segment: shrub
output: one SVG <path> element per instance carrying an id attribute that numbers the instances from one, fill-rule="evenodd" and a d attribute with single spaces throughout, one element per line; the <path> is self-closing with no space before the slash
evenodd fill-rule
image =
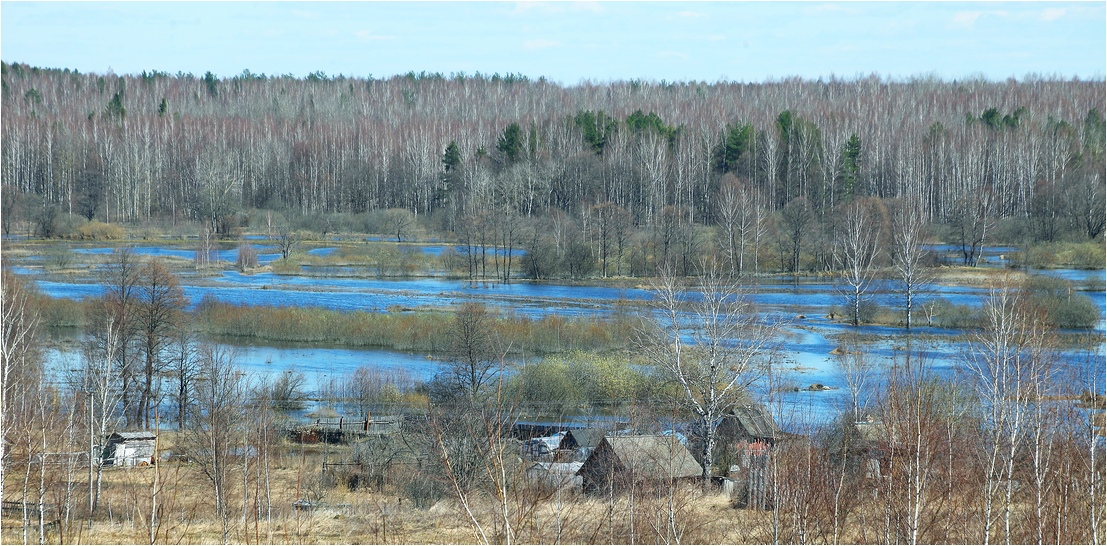
<path id="1" fill-rule="evenodd" d="M 1086 241 L 1079 243 L 1065 242 L 1045 243 L 1034 245 L 1025 251 L 1017 254 L 1012 265 L 1019 267 L 1026 266 L 1037 268 L 1066 267 L 1081 269 L 1101 269 L 1107 261 L 1107 252 L 1102 243 L 1094 241 Z"/>
<path id="2" fill-rule="evenodd" d="M 414 472 L 409 474 L 410 478 L 402 486 L 403 494 L 407 498 L 419 509 L 427 509 L 431 507 L 445 496 L 445 489 L 442 484 L 429 477 L 425 472 Z"/>
<path id="3" fill-rule="evenodd" d="M 73 253 L 70 246 L 63 244 L 49 246 L 45 251 L 43 256 L 44 266 L 48 269 L 64 269 L 69 267 L 73 261 Z"/>
<path id="4" fill-rule="evenodd" d="M 922 303 L 918 309 L 922 319 L 927 321 L 928 325 L 946 328 L 974 328 L 980 325 L 980 311 L 970 306 L 954 304 L 946 299 L 941 297 L 928 300 Z"/>
<path id="5" fill-rule="evenodd" d="M 1098 309 L 1090 299 L 1073 288 L 1072 284 L 1063 279 L 1046 276 L 1032 276 L 1026 282 L 1025 287 L 1029 294 L 1032 302 L 1044 310 L 1050 323 L 1061 328 L 1073 328 L 1084 329 L 1094 327 L 1100 317 Z"/>
<path id="6" fill-rule="evenodd" d="M 44 238 L 71 238 L 85 222 L 85 218 L 73 214 L 63 213 L 56 205 L 42 209 L 35 218 L 35 235 Z"/>
<path id="7" fill-rule="evenodd" d="M 258 255 L 256 249 L 249 242 L 243 242 L 239 245 L 236 260 L 236 268 L 241 272 L 245 272 L 247 269 L 258 268 Z"/>
<path id="8" fill-rule="evenodd" d="M 125 238 L 125 230 L 120 226 L 101 222 L 97 220 L 93 220 L 77 228 L 77 237 L 82 240 L 107 240 L 111 241 Z"/>

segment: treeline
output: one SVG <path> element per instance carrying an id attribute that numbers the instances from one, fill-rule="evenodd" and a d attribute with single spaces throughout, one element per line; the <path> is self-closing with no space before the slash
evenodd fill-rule
<path id="1" fill-rule="evenodd" d="M 721 226 L 728 186 L 754 193 L 770 213 L 801 202 L 819 218 L 856 197 L 919 200 L 928 222 L 955 223 L 967 215 L 1023 221 L 1036 239 L 1053 240 L 1070 233 L 1094 239 L 1103 230 L 1104 82 L 1037 78 L 1004 81 L 864 78 L 826 81 L 781 80 L 757 84 L 635 81 L 564 86 L 512 76 L 412 74 L 384 79 L 266 76 L 245 71 L 232 79 L 157 72 L 118 76 L 6 64 L 2 65 L 4 226 L 7 231 L 16 220 L 66 214 L 113 223 L 171 219 L 200 221 L 213 232 L 232 233 L 247 211 L 264 209 L 304 215 L 405 209 L 444 232 L 461 232 L 479 216 L 568 219 L 580 229 L 595 206 L 610 210 L 611 221 L 655 231 L 675 222 L 693 226 Z"/>

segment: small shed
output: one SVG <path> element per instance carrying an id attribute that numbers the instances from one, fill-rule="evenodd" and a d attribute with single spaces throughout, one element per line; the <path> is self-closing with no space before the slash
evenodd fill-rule
<path id="1" fill-rule="evenodd" d="M 606 436 L 597 446 L 578 472 L 582 479 L 582 485 L 585 492 L 603 491 L 612 488 L 619 489 L 633 483 L 655 483 L 694 478 L 702 475 L 702 467 L 675 437 L 656 435 L 636 436 Z"/>
<path id="2" fill-rule="evenodd" d="M 603 429 L 597 428 L 587 428 L 568 431 L 562 440 L 558 449 L 563 452 L 571 454 L 571 460 L 582 462 L 588 458 L 596 447 L 603 439 L 607 433 Z"/>
<path id="3" fill-rule="evenodd" d="M 103 464 L 107 466 L 138 466 L 151 464 L 155 455 L 156 435 L 148 431 L 138 431 L 134 432 L 117 432 L 108 437 L 108 443 L 103 453 Z"/>

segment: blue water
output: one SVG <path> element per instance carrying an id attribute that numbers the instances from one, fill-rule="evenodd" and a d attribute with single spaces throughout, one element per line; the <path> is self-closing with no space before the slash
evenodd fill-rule
<path id="1" fill-rule="evenodd" d="M 193 306 L 206 296 L 234 304 L 319 307 L 341 310 L 387 311 L 396 309 L 438 308 L 476 299 L 508 313 L 536 318 L 548 315 L 595 316 L 619 312 L 636 313 L 653 297 L 649 290 L 527 282 L 483 283 L 445 279 L 384 280 L 283 275 L 264 273 L 246 275 L 227 269 L 216 277 L 182 274 L 183 290 Z M 765 315 L 788 320 L 773 367 L 780 382 L 801 388 L 816 382 L 840 388 L 831 391 L 774 393 L 775 399 L 782 404 L 779 413 L 797 420 L 826 419 L 847 405 L 848 393 L 831 351 L 839 345 L 837 337 L 854 331 L 883 340 L 864 348 L 874 365 L 874 382 L 903 353 L 902 328 L 867 326 L 856 329 L 825 318 L 830 310 L 847 302 L 832 280 L 800 278 L 792 282 L 763 282 L 751 287 L 751 297 Z M 253 373 L 278 373 L 290 367 L 304 373 L 313 384 L 368 364 L 385 369 L 402 369 L 415 379 L 429 379 L 441 364 L 424 356 L 390 352 L 329 348 L 283 348 L 250 346 L 239 348 L 240 364 Z M 42 292 L 50 296 L 77 299 L 100 296 L 104 291 L 93 272 L 82 282 L 48 280 L 40 266 L 29 260 L 11 270 L 17 274 L 33 278 Z M 964 332 L 926 328 L 915 329 L 937 340 L 922 350 L 935 373 L 951 375 L 959 370 L 964 351 L 952 338 Z M 1107 300 L 1103 291 L 1105 270 L 1039 270 L 1032 273 L 1054 276 L 1073 282 L 1079 293 L 1095 302 L 1102 316 L 1095 333 L 1104 335 Z M 919 301 L 939 296 L 959 305 L 979 306 L 988 295 L 987 289 L 961 286 L 934 285 Z M 871 301 L 888 306 L 900 304 L 895 282 L 875 281 L 870 288 Z M 135 247 L 136 254 L 192 259 L 192 250 L 155 247 Z M 237 249 L 220 250 L 217 259 L 232 263 L 237 257 Z M 95 255 L 111 252 L 110 247 L 74 250 Z M 319 256 L 336 252 L 335 248 L 321 248 L 308 251 Z"/>
<path id="2" fill-rule="evenodd" d="M 133 253 L 144 256 L 168 258 L 177 258 L 189 260 L 194 260 L 196 256 L 196 249 L 188 249 L 148 246 L 128 247 Z M 258 253 L 258 264 L 268 264 L 280 258 L 280 253 L 271 252 L 277 248 L 271 245 L 253 245 L 254 250 Z M 238 247 L 230 249 L 215 250 L 209 251 L 209 260 L 214 261 L 220 261 L 234 263 L 238 260 Z M 80 254 L 107 255 L 116 251 L 116 247 L 94 247 L 92 248 L 72 248 L 73 252 Z M 333 254 L 337 249 L 333 247 L 327 248 L 316 248 L 308 250 L 307 254 L 319 256 L 327 256 Z"/>
<path id="3" fill-rule="evenodd" d="M 332 379 L 342 380 L 360 367 L 365 366 L 386 372 L 400 371 L 415 381 L 428 381 L 443 369 L 442 362 L 425 355 L 383 350 L 361 350 L 334 348 L 302 347 L 278 347 L 221 343 L 223 347 L 227 348 L 235 366 L 250 375 L 251 380 L 269 380 L 288 370 L 293 370 L 304 375 L 304 389 L 314 391 Z M 75 369 L 80 365 L 82 358 L 76 344 L 68 344 L 60 348 L 49 348 L 45 350 L 45 358 L 51 367 L 60 371 Z"/>

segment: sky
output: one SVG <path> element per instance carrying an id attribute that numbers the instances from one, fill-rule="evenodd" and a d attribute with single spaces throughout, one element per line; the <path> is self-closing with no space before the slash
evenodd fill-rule
<path id="1" fill-rule="evenodd" d="M 231 77 L 244 72 L 303 77 L 310 73 L 382 78 L 409 72 L 520 74 L 568 85 L 619 80 L 760 82 L 792 77 L 811 79 L 876 75 L 897 79 L 932 76 L 947 80 L 976 77 L 1000 80 L 1031 75 L 1103 79 L 1107 70 L 1107 8 L 1106 2 L 355 2 L 73 2 L 5 1 L 0 2 L 0 58 L 6 62 L 95 73 L 136 74 L 145 70 Z"/>

